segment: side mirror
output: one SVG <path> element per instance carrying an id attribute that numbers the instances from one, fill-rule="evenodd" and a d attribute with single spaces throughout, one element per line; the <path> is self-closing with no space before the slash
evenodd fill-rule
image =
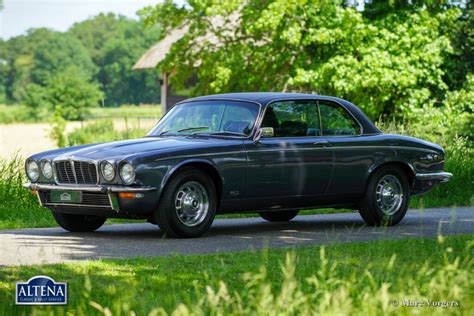
<path id="1" fill-rule="evenodd" d="M 261 133 L 260 136 L 262 138 L 274 137 L 274 128 L 272 127 L 262 127 L 264 128 L 260 128 Z"/>
<path id="2" fill-rule="evenodd" d="M 265 138 L 274 137 L 274 129 L 271 127 L 265 127 L 258 129 L 256 133 L 254 138 L 254 142 L 258 142 L 260 139 L 261 138 Z"/>

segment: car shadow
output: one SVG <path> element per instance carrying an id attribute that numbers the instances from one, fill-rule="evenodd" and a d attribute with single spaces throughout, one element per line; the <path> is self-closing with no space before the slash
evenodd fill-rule
<path id="1" fill-rule="evenodd" d="M 440 231 L 440 219 L 411 214 L 399 225 L 392 227 L 367 227 L 358 214 L 354 213 L 340 214 L 312 215 L 299 216 L 289 222 L 268 222 L 258 218 L 217 219 L 206 234 L 198 238 L 188 239 L 166 238 L 156 225 L 145 223 L 115 224 L 105 225 L 95 232 L 89 233 L 71 233 L 58 228 L 49 228 L 6 231 L 0 232 L 1 252 L 5 254 L 0 260 L 0 265 L 30 264 L 64 262 L 77 260 L 132 257 L 165 256 L 176 254 L 196 254 L 253 250 L 271 247 L 294 247 L 312 244 L 325 244 L 345 242 L 427 236 L 436 236 Z M 450 227 L 448 222 L 442 229 L 443 234 Z M 472 232 L 472 222 L 466 230 Z"/>

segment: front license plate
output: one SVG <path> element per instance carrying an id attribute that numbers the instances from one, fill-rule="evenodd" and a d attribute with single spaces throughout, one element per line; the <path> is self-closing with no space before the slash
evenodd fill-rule
<path id="1" fill-rule="evenodd" d="M 51 192 L 51 202 L 56 203 L 81 203 L 82 201 L 82 192 L 78 191 L 62 191 L 54 190 L 52 191 Z"/>

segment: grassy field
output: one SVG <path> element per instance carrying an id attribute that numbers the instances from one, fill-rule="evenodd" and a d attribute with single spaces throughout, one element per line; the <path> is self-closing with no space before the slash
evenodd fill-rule
<path id="1" fill-rule="evenodd" d="M 385 314 L 449 314 L 468 315 L 474 313 L 473 235 L 465 235 L 424 239 L 412 239 L 393 241 L 380 241 L 334 245 L 323 247 L 315 246 L 293 249 L 277 249 L 252 252 L 92 261 L 78 263 L 17 267 L 5 267 L 0 270 L 0 315 L 29 314 L 41 315 L 46 314 L 66 315 L 66 307 L 14 307 L 14 287 L 16 281 L 24 281 L 35 275 L 48 275 L 56 280 L 68 283 L 69 303 L 67 307 L 67 314 L 88 315 L 98 314 L 131 315 L 132 311 L 139 315 L 169 313 L 176 309 L 182 315 L 190 314 L 207 315 L 247 314 L 251 315 L 304 314 L 362 314 L 366 315 Z M 417 308 L 401 307 L 402 300 L 446 302 L 455 302 L 460 306 L 448 308 L 428 306 Z"/>
<path id="2" fill-rule="evenodd" d="M 145 105 L 123 105 L 119 107 L 95 107 L 90 109 L 86 117 L 117 117 L 121 118 L 123 117 L 138 116 L 154 118 L 157 118 L 161 117 L 161 106 L 158 104 L 147 104 Z M 47 109 L 41 109 L 39 113 L 35 116 L 31 115 L 31 110 L 27 107 L 23 105 L 10 105 L 0 104 L 0 124 L 26 123 L 43 122 L 49 122 L 52 116 L 52 113 L 48 113 Z"/>
<path id="3" fill-rule="evenodd" d="M 123 105 L 119 107 L 98 107 L 90 109 L 90 115 L 94 117 L 102 116 L 113 117 L 118 117 L 137 116 L 152 117 L 157 118 L 161 117 L 161 106 L 158 104 L 148 104 L 146 105 L 138 105 L 140 106 L 132 105 Z"/>

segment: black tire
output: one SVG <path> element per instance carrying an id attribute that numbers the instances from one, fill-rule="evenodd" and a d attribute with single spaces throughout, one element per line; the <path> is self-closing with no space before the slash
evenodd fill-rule
<path id="1" fill-rule="evenodd" d="M 97 216 L 87 215 L 68 214 L 55 211 L 52 211 L 53 216 L 58 225 L 64 229 L 71 232 L 91 232 L 96 230 L 102 226 L 106 220 L 106 218 Z"/>
<path id="2" fill-rule="evenodd" d="M 365 194 L 359 205 L 359 211 L 362 217 L 367 224 L 373 226 L 390 226 L 398 224 L 404 217 L 407 211 L 409 205 L 410 195 L 409 182 L 406 173 L 401 169 L 395 166 L 388 165 L 380 168 L 373 173 L 370 178 L 368 184 Z M 386 181 L 390 180 L 394 182 L 389 187 L 389 189 L 394 189 L 391 186 L 399 188 L 402 195 L 399 200 L 395 198 L 397 202 L 393 203 L 393 208 L 390 212 L 386 209 L 385 211 L 382 210 L 385 206 L 381 200 L 377 203 L 377 189 L 384 188 L 382 179 Z M 390 196 L 391 190 L 387 194 L 388 200 L 397 194 Z M 398 183 L 394 180 L 394 179 L 398 179 Z M 393 191 L 397 192 L 398 188 Z"/>
<path id="3" fill-rule="evenodd" d="M 154 213 L 154 218 L 158 225 L 164 232 L 167 237 L 178 237 L 191 238 L 200 236 L 208 230 L 214 219 L 217 206 L 217 195 L 215 185 L 209 176 L 204 172 L 198 169 L 189 167 L 181 170 L 174 176 L 170 180 L 166 186 L 161 196 L 158 208 Z M 191 226 L 191 224 L 186 225 L 186 219 L 181 218 L 178 214 L 180 212 L 177 206 L 177 202 L 180 198 L 179 194 L 184 194 L 180 190 L 190 184 L 201 186 L 197 189 L 203 189 L 207 197 L 207 203 L 208 207 L 198 221 Z M 193 198 L 191 204 L 194 205 L 195 200 Z M 198 206 L 206 204 L 198 202 Z M 193 191 L 189 189 L 187 192 Z M 190 204 L 188 207 L 192 207 Z"/>
<path id="4" fill-rule="evenodd" d="M 259 212 L 259 215 L 264 219 L 271 222 L 286 222 L 291 220 L 298 215 L 299 211 L 300 210 L 291 210 L 289 211 L 265 211 Z"/>

